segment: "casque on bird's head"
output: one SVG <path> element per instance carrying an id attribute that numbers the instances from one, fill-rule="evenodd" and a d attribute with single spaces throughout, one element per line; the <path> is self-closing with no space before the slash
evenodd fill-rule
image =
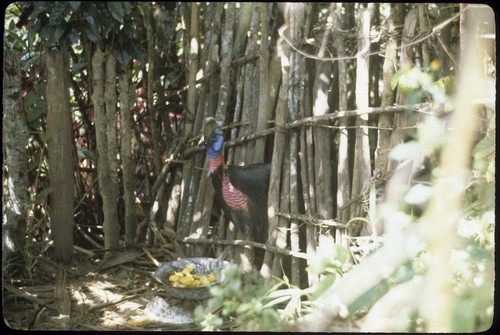
<path id="1" fill-rule="evenodd" d="M 209 158 L 215 158 L 220 155 L 223 149 L 223 143 L 224 139 L 223 138 L 222 133 L 214 118 L 212 117 L 207 117 L 205 120 L 205 124 L 203 130 L 203 134 L 198 144 L 206 149 Z"/>
<path id="2" fill-rule="evenodd" d="M 219 127 L 213 117 L 207 117 L 205 120 L 203 130 L 203 137 L 206 138 L 210 137 L 215 129 L 218 129 Z"/>

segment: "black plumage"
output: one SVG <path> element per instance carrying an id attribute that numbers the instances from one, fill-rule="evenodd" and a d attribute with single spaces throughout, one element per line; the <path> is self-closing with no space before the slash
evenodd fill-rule
<path id="1" fill-rule="evenodd" d="M 213 118 L 208 118 L 205 123 L 202 140 L 200 141 L 205 147 L 209 160 L 210 170 L 209 172 L 215 193 L 215 198 L 217 202 L 231 221 L 235 224 L 236 228 L 244 233 L 249 233 L 252 239 L 258 242 L 265 243 L 267 239 L 268 231 L 267 196 L 269 184 L 270 170 L 270 164 L 253 164 L 245 166 L 226 166 L 224 163 L 223 152 L 224 152 L 222 135 Z"/>

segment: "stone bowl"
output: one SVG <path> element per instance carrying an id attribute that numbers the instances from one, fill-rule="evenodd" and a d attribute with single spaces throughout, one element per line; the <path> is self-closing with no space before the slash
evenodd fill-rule
<path id="1" fill-rule="evenodd" d="M 167 293 L 176 298 L 192 300 L 204 300 L 210 297 L 209 287 L 220 283 L 224 278 L 223 270 L 231 263 L 219 259 L 198 257 L 199 258 L 185 258 L 161 264 L 155 272 L 155 279 L 164 286 Z M 194 267 L 192 273 L 198 275 L 209 275 L 210 273 L 214 273 L 216 277 L 216 281 L 212 282 L 211 285 L 192 288 L 173 287 L 169 280 L 169 276 L 176 272 L 182 271 L 186 266 L 191 264 Z"/>

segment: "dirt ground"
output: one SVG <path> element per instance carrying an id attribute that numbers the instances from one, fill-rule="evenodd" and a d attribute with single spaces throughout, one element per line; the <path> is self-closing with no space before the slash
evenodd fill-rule
<path id="1" fill-rule="evenodd" d="M 30 272 L 32 278 L 3 278 L 3 312 L 4 322 L 8 327 L 18 330 L 92 330 L 96 331 L 115 330 L 198 330 L 197 326 L 192 323 L 177 324 L 157 322 L 145 314 L 145 308 L 154 297 L 161 297 L 171 306 L 179 307 L 190 314 L 200 302 L 175 299 L 167 294 L 160 283 L 153 278 L 158 263 L 169 261 L 174 258 L 163 250 L 142 249 L 124 251 L 106 259 L 94 254 L 92 258 L 88 254 L 76 253 L 71 266 L 63 271 L 48 258 L 38 258 Z"/>

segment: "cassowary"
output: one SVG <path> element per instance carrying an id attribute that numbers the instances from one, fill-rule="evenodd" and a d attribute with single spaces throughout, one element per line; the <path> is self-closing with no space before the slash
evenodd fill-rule
<path id="1" fill-rule="evenodd" d="M 267 240 L 268 233 L 267 198 L 269 184 L 270 168 L 270 164 L 254 164 L 246 166 L 227 166 L 224 162 L 224 139 L 221 131 L 213 118 L 209 117 L 205 121 L 202 138 L 200 142 L 204 147 L 207 153 L 209 164 L 209 170 L 208 174 L 211 178 L 215 193 L 216 200 L 230 219 L 235 225 L 237 229 L 245 234 L 250 234 L 252 240 L 263 243 Z"/>

